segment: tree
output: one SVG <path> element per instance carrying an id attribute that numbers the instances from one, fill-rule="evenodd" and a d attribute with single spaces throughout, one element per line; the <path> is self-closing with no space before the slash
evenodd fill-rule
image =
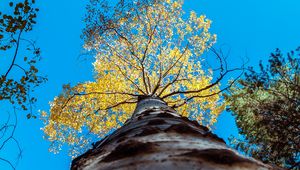
<path id="1" fill-rule="evenodd" d="M 85 30 L 85 47 L 94 53 L 96 57 L 94 64 L 96 73 L 94 82 L 81 83 L 73 87 L 65 85 L 62 92 L 51 104 L 50 114 L 42 112 L 46 125 L 44 129 L 46 136 L 52 143 L 52 151 L 58 151 L 63 144 L 67 143 L 73 147 L 71 154 L 76 154 L 83 150 L 90 140 L 94 140 L 104 135 L 108 135 L 99 142 L 93 144 L 93 148 L 73 161 L 72 169 L 114 169 L 119 168 L 132 169 L 194 169 L 198 167 L 208 168 L 241 169 L 270 169 L 271 167 L 254 160 L 240 156 L 234 151 L 226 147 L 224 141 L 211 133 L 206 126 L 210 127 L 224 108 L 220 95 L 227 87 L 220 89 L 220 83 L 223 78 L 235 69 L 229 70 L 223 56 L 210 46 L 215 42 L 216 36 L 209 33 L 210 21 L 203 16 L 197 17 L 196 12 L 191 12 L 189 17 L 184 18 L 182 8 L 182 1 L 167 0 L 163 1 L 148 1 L 144 0 L 130 1 L 120 1 L 113 9 L 104 1 L 91 0 L 92 5 L 88 7 L 87 26 Z M 213 79 L 212 70 L 204 72 L 202 53 L 210 48 L 220 62 L 220 67 L 214 70 L 220 75 Z M 112 15 L 110 11 L 115 11 Z"/>
<path id="2" fill-rule="evenodd" d="M 269 65 L 265 66 L 261 63 L 259 73 L 250 67 L 244 78 L 239 80 L 238 85 L 230 90 L 230 95 L 225 96 L 230 106 L 230 109 L 235 117 L 241 134 L 245 135 L 245 141 L 237 139 L 233 140 L 236 148 L 241 150 L 254 157 L 260 159 L 265 162 L 272 163 L 288 168 L 300 169 L 299 161 L 300 151 L 300 131 L 299 127 L 300 117 L 300 63 L 299 52 L 300 48 L 295 49 L 297 50 L 290 52 L 285 57 L 279 49 L 272 53 L 269 60 Z"/>
<path id="3" fill-rule="evenodd" d="M 38 86 L 46 80 L 46 78 L 38 75 L 38 70 L 35 66 L 36 62 L 40 60 L 40 49 L 35 46 L 35 42 L 25 38 L 23 34 L 30 32 L 32 30 L 35 23 L 36 13 L 38 12 L 38 8 L 34 7 L 35 0 L 30 1 L 26 0 L 24 2 L 20 2 L 15 4 L 11 1 L 9 5 L 13 11 L 9 11 L 13 14 L 4 14 L 0 13 L 0 52 L 2 52 L 7 59 L 11 61 L 8 65 L 6 70 L 1 74 L 0 81 L 0 101 L 8 101 L 12 104 L 20 105 L 23 110 L 28 110 L 27 104 L 35 103 L 36 99 L 30 96 L 30 92 L 32 91 L 34 87 Z M 27 45 L 26 49 L 20 49 L 25 45 Z M 21 51 L 24 56 L 19 56 Z M 18 71 L 22 72 L 20 75 Z M 2 67 L 6 67 L 5 65 Z"/>
<path id="4" fill-rule="evenodd" d="M 4 12 L 0 12 L 0 59 L 2 60 L 0 74 L 0 100 L 1 104 L 9 103 L 14 109 L 13 114 L 9 113 L 8 120 L 0 125 L 0 131 L 1 135 L 0 140 L 0 151 L 11 141 L 15 143 L 20 153 L 18 157 L 19 159 L 21 152 L 19 142 L 14 138 L 14 134 L 17 124 L 17 120 L 16 109 L 19 109 L 30 112 L 27 115 L 28 118 L 34 117 L 31 106 L 37 100 L 31 94 L 35 87 L 46 81 L 46 78 L 38 74 L 38 69 L 36 68 L 36 64 L 40 59 L 40 49 L 35 46 L 35 42 L 25 37 L 31 31 L 36 23 L 35 21 L 38 10 L 34 5 L 35 1 L 24 0 L 24 1 L 15 3 L 9 2 L 7 6 L 9 6 L 8 10 Z M 12 162 L 0 156 L 0 161 L 7 163 L 14 169 L 15 168 Z M 12 120 L 11 115 L 16 119 Z M 0 116 L 4 116 L 2 112 Z"/>
<path id="5" fill-rule="evenodd" d="M 245 169 L 249 170 L 260 169 L 264 170 L 269 169 L 278 169 L 262 163 L 239 155 L 234 151 L 226 146 L 224 141 L 213 134 L 204 126 L 199 125 L 198 121 L 193 121 L 181 116 L 164 102 L 158 98 L 147 97 L 145 98 L 140 98 L 133 116 L 120 128 L 102 140 L 94 144 L 94 147 L 84 154 L 73 160 L 71 170 L 83 169 L 90 170 L 95 169 L 99 170 L 116 169 L 170 169 L 174 170 L 189 169 L 224 169 L 236 170 Z"/>
<path id="6" fill-rule="evenodd" d="M 193 10 L 187 18 L 183 17 L 182 2 L 170 0 L 162 1 L 147 1 L 143 0 L 131 1 L 120 1 L 113 10 L 106 2 L 93 0 L 88 8 L 87 25 L 84 33 L 85 37 L 85 48 L 91 51 L 96 57 L 94 64 L 95 70 L 95 82 L 81 83 L 73 87 L 65 85 L 62 92 L 51 104 L 50 114 L 42 112 L 46 125 L 43 129 L 48 139 L 52 142 L 51 151 L 57 152 L 65 142 L 72 147 L 71 154 L 75 155 L 82 152 L 91 141 L 108 134 L 117 128 L 123 125 L 126 120 L 130 119 L 140 96 L 158 97 L 183 116 L 193 119 L 206 126 L 211 127 L 216 121 L 217 116 L 223 111 L 224 105 L 221 100 L 220 95 L 224 89 L 220 89 L 220 83 L 222 79 L 235 69 L 229 70 L 221 56 L 217 54 L 216 50 L 212 49 L 221 63 L 221 67 L 217 69 L 219 75 L 213 78 L 212 70 L 204 71 L 202 64 L 204 58 L 200 55 L 212 46 L 216 40 L 216 35 L 210 34 L 209 30 L 211 21 L 202 16 L 198 17 Z M 109 11 L 115 11 L 112 15 Z"/>

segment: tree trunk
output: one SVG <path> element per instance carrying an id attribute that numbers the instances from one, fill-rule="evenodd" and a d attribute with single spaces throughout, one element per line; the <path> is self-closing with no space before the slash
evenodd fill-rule
<path id="1" fill-rule="evenodd" d="M 95 144 L 93 148 L 88 151 L 84 154 L 73 160 L 71 169 L 98 170 L 129 169 L 151 169 L 155 170 L 162 169 L 180 170 L 201 169 L 205 170 L 212 169 L 228 169 L 233 170 L 250 169 L 252 170 L 257 169 L 261 170 L 266 169 L 278 169 L 262 163 L 253 159 L 241 156 L 235 151 L 227 147 L 223 140 L 210 132 L 206 127 L 200 125 L 195 121 L 191 121 L 177 114 L 175 110 L 167 106 L 165 102 L 157 98 L 145 97 L 140 99 L 133 116 L 120 128 L 110 135 Z"/>

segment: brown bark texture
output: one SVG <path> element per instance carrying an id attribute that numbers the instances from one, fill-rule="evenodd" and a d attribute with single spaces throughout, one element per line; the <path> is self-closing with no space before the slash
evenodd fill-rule
<path id="1" fill-rule="evenodd" d="M 228 148 L 223 140 L 214 134 L 210 132 L 208 128 L 200 125 L 195 121 L 191 121 L 185 117 L 178 115 L 176 111 L 169 107 L 162 100 L 155 98 L 144 98 L 139 101 L 136 109 L 132 117 L 120 128 L 102 140 L 96 143 L 93 148 L 82 155 L 73 160 L 71 167 L 72 170 L 109 170 L 118 169 L 122 170 L 129 169 L 154 170 L 162 169 L 165 170 L 192 170 L 196 169 L 207 170 L 259 170 L 280 169 L 278 168 L 264 164 L 259 161 L 240 155 L 232 149 Z"/>

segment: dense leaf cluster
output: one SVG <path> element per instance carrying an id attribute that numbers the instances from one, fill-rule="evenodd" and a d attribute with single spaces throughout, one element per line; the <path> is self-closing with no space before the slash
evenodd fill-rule
<path id="1" fill-rule="evenodd" d="M 0 80 L 0 101 L 4 100 L 8 101 L 12 104 L 17 104 L 24 110 L 28 110 L 28 105 L 36 101 L 35 98 L 30 96 L 30 91 L 32 91 L 33 87 L 38 86 L 47 79 L 38 75 L 38 69 L 36 68 L 36 64 L 40 59 L 40 49 L 35 46 L 35 42 L 24 38 L 24 35 L 32 30 L 36 22 L 35 20 L 39 9 L 34 7 L 35 0 L 26 0 L 16 3 L 11 2 L 8 4 L 10 8 L 6 13 L 0 13 L 0 49 L 1 57 L 5 58 L 7 65 L 1 65 Z M 29 114 L 28 117 L 32 117 Z"/>
<path id="2" fill-rule="evenodd" d="M 47 139 L 52 142 L 50 150 L 56 153 L 61 149 L 63 145 L 68 144 L 71 148 L 70 154 L 74 156 L 85 150 L 88 144 L 97 138 L 101 138 L 110 133 L 115 129 L 123 125 L 125 121 L 131 118 L 140 96 L 159 97 L 180 114 L 210 127 L 217 121 L 217 117 L 225 108 L 220 96 L 224 89 L 220 89 L 220 83 L 232 70 L 227 69 L 222 57 L 216 54 L 220 66 L 214 74 L 203 66 L 205 58 L 202 54 L 216 42 L 216 35 L 209 32 L 211 21 L 203 15 L 198 15 L 193 11 L 189 12 L 189 16 L 184 14 L 182 0 L 122 0 L 113 2 L 106 0 L 90 0 L 91 4 L 87 8 L 86 27 L 84 31 L 85 48 L 93 53 L 95 60 L 93 64 L 95 72 L 95 80 L 78 84 L 73 87 L 68 85 L 64 86 L 63 92 L 55 98 L 51 104 L 50 112 L 41 112 L 45 122 L 44 132 Z"/>
<path id="3" fill-rule="evenodd" d="M 235 117 L 241 134 L 245 135 L 246 140 L 232 140 L 236 148 L 249 154 L 256 158 L 261 159 L 262 161 L 276 164 L 280 166 L 299 168 L 300 146 L 300 60 L 299 56 L 300 52 L 300 47 L 293 51 L 284 56 L 278 48 L 269 58 L 269 63 L 266 67 L 260 62 L 260 71 L 258 72 L 251 67 L 245 75 L 245 78 L 240 80 L 236 87 L 231 89 L 231 94 L 225 96 L 230 105 L 230 109 Z"/>

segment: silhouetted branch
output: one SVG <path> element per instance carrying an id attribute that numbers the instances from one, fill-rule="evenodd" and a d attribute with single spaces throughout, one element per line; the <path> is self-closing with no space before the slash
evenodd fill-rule
<path id="1" fill-rule="evenodd" d="M 13 67 L 16 59 L 17 57 L 17 55 L 19 51 L 20 40 L 23 30 L 24 29 L 20 30 L 20 31 L 18 35 L 18 37 L 16 41 L 16 49 L 15 49 L 12 61 L 8 69 L 5 74 L 5 77 L 7 77 L 7 76 Z"/>
<path id="2" fill-rule="evenodd" d="M 136 104 L 137 103 L 137 99 L 135 98 L 129 98 L 131 99 L 127 99 L 121 102 L 115 104 L 111 106 L 107 107 L 103 109 L 99 108 L 96 112 L 103 110 L 107 110 L 112 109 L 124 104 Z M 132 100 L 135 99 L 134 101 L 129 101 Z"/>
<path id="3" fill-rule="evenodd" d="M 10 165 L 13 170 L 15 170 L 16 169 L 14 165 L 9 161 L 6 159 L 0 157 L 0 160 L 5 162 Z"/>
<path id="4" fill-rule="evenodd" d="M 16 111 L 14 107 L 14 118 L 15 120 L 13 124 L 10 124 L 10 113 L 7 120 L 2 126 L 0 129 L 0 132 L 2 132 L 0 139 L 2 141 L 0 145 L 0 152 L 6 146 L 8 142 L 13 141 L 17 147 L 19 153 L 18 154 L 16 162 L 22 157 L 22 150 L 18 141 L 15 139 L 14 134 L 18 123 L 17 118 Z M 13 168 L 11 169 L 15 169 L 15 167 L 12 162 L 7 159 L 0 157 L 0 160 L 7 163 L 8 164 Z M 8 130 L 10 129 L 12 129 L 10 133 Z"/>
<path id="5" fill-rule="evenodd" d="M 218 78 L 212 83 L 200 89 L 192 90 L 178 90 L 165 95 L 160 98 L 165 99 L 173 96 L 175 95 L 182 94 L 187 95 L 191 95 L 190 97 L 186 97 L 183 101 L 181 99 L 173 103 L 175 103 L 179 101 L 182 101 L 182 103 L 179 103 L 172 106 L 173 108 L 177 108 L 182 106 L 186 104 L 195 98 L 205 98 L 220 94 L 221 93 L 227 90 L 235 84 L 238 79 L 244 74 L 245 66 L 246 63 L 243 63 L 243 64 L 240 68 L 228 69 L 228 65 L 222 52 L 217 52 L 217 50 L 213 48 L 210 49 L 213 53 L 217 58 L 220 63 L 219 69 L 217 70 L 220 70 L 220 74 Z M 241 71 L 241 73 L 232 81 L 225 87 L 218 91 L 210 94 L 204 95 L 199 95 L 200 92 L 211 89 L 215 86 L 219 85 L 219 84 L 225 77 L 227 75 L 232 72 L 236 72 L 234 71 Z M 162 91 L 166 89 L 166 88 L 174 83 L 178 79 L 178 75 L 177 74 L 173 81 L 168 84 L 164 87 Z M 159 96 L 163 93 L 161 92 L 158 96 Z"/>
<path id="6" fill-rule="evenodd" d="M 186 98 L 181 104 L 172 106 L 172 108 L 178 108 L 184 105 L 185 104 L 186 104 L 191 100 L 195 98 L 205 98 L 220 94 L 221 93 L 231 88 L 240 78 L 244 73 L 245 72 L 241 72 L 234 80 L 229 83 L 229 85 L 228 85 L 224 88 L 220 90 L 217 92 L 212 93 L 207 95 L 196 95 Z"/>
<path id="7" fill-rule="evenodd" d="M 91 92 L 87 93 L 75 93 L 73 94 L 69 97 L 68 98 L 64 104 L 62 105 L 61 110 L 63 110 L 72 99 L 77 96 L 81 96 L 94 95 L 96 94 L 101 95 L 105 94 L 106 95 L 127 95 L 135 97 L 139 96 L 140 95 L 124 92 Z"/>

